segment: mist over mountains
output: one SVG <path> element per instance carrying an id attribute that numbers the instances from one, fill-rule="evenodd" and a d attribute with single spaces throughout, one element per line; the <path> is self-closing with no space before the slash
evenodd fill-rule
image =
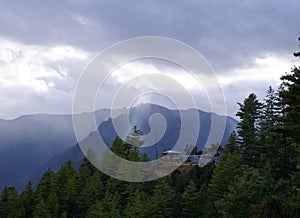
<path id="1" fill-rule="evenodd" d="M 39 114 L 35 115 L 23 116 L 13 120 L 0 120 L 0 189 L 9 184 L 15 186 L 21 191 L 30 178 L 35 184 L 44 172 L 49 168 L 57 170 L 69 159 L 73 160 L 77 167 L 83 158 L 83 154 L 78 144 L 74 133 L 72 121 L 72 115 L 60 115 Z M 140 151 L 146 153 L 151 159 L 155 158 L 155 152 L 154 144 L 156 144 L 158 155 L 164 151 L 172 149 L 176 143 L 181 129 L 181 121 L 189 124 L 183 131 L 193 132 L 197 126 L 192 115 L 196 112 L 199 116 L 200 120 L 200 130 L 196 145 L 198 149 L 202 149 L 205 145 L 209 134 L 212 118 L 219 119 L 226 118 L 226 124 L 224 133 L 221 141 L 216 143 L 224 145 L 230 134 L 236 127 L 237 121 L 230 117 L 225 117 L 199 110 L 172 110 L 159 105 L 149 104 L 143 104 L 132 108 L 128 111 L 124 109 L 117 110 L 113 118 L 109 109 L 103 109 L 96 111 L 95 115 L 99 133 L 107 145 L 111 145 L 117 134 L 113 124 L 122 125 L 122 121 L 128 119 L 131 126 L 136 125 L 146 135 L 153 131 L 157 132 L 157 140 L 150 137 L 147 143 L 153 146 L 142 147 Z M 164 117 L 165 129 L 161 123 L 161 119 L 154 119 L 149 121 L 149 117 L 158 115 Z M 188 141 L 189 135 L 188 133 L 183 140 Z M 126 134 L 126 128 L 122 134 L 123 138 Z M 162 130 L 165 130 L 162 136 L 159 135 Z M 86 116 L 84 113 L 76 116 Z M 181 120 L 182 116 L 186 120 Z M 154 126 L 155 130 L 150 128 Z"/>

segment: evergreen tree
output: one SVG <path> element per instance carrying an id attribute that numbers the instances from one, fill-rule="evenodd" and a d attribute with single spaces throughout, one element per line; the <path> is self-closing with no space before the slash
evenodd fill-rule
<path id="1" fill-rule="evenodd" d="M 185 189 L 184 193 L 182 195 L 182 202 L 181 200 L 182 208 L 182 214 L 187 218 L 197 218 L 198 216 L 198 208 L 204 205 L 199 205 L 199 194 L 196 186 L 192 179 Z"/>
<path id="2" fill-rule="evenodd" d="M 149 200 L 147 208 L 145 212 L 147 217 L 159 218 L 163 218 L 172 217 L 173 207 L 173 201 L 175 196 L 174 192 L 166 182 L 167 181 L 161 180 L 154 188 L 154 192 L 150 199 Z"/>
<path id="3" fill-rule="evenodd" d="M 212 201 L 215 201 L 223 198 L 226 193 L 230 192 L 228 188 L 231 183 L 233 178 L 238 175 L 242 174 L 241 163 L 242 163 L 238 152 L 237 141 L 237 137 L 235 133 L 232 133 L 229 138 L 228 142 L 225 146 L 225 149 L 221 155 L 220 160 L 215 169 L 213 173 L 211 181 L 209 185 L 209 196 Z"/>
<path id="4" fill-rule="evenodd" d="M 273 178 L 278 179 L 276 180 L 283 179 L 290 179 L 290 174 L 295 171 L 297 162 L 296 157 L 297 159 L 297 153 L 295 148 L 296 146 L 292 139 L 288 137 L 286 137 L 281 132 L 275 132 L 270 134 L 267 145 L 265 143 L 265 148 L 261 156 L 262 156 L 260 166 L 261 169 L 265 164 L 270 164 L 272 169 L 271 170 Z"/>
<path id="5" fill-rule="evenodd" d="M 229 137 L 225 146 L 225 151 L 224 149 L 222 153 L 226 154 L 228 153 L 235 154 L 239 155 L 239 148 L 238 137 L 236 133 L 237 132 L 232 132 Z M 222 159 L 222 154 L 221 157 Z"/>
<path id="6" fill-rule="evenodd" d="M 47 208 L 44 208 L 48 214 L 49 211 L 51 217 L 55 217 L 58 216 L 59 212 L 59 204 L 57 194 L 59 189 L 58 188 L 57 177 L 55 173 L 50 169 L 48 169 L 44 174 L 40 180 L 37 186 L 37 188 L 35 194 L 35 202 L 36 208 L 38 204 L 46 205 L 44 206 Z M 41 205 L 38 206 L 38 211 L 42 210 L 41 209 Z"/>
<path id="7" fill-rule="evenodd" d="M 119 201 L 119 197 L 117 193 L 113 195 L 106 191 L 105 196 L 101 201 L 97 200 L 95 204 L 91 206 L 88 212 L 86 217 L 89 218 L 116 218 L 120 217 Z"/>
<path id="8" fill-rule="evenodd" d="M 258 101 L 256 95 L 252 93 L 245 99 L 243 104 L 239 103 L 240 108 L 236 115 L 241 119 L 237 126 L 238 130 L 239 139 L 240 139 L 241 152 L 243 159 L 244 163 L 250 166 L 256 166 L 258 162 L 259 158 L 260 151 L 259 146 L 260 145 L 259 140 L 258 134 L 259 130 L 258 122 L 261 115 L 262 104 Z"/>
<path id="9" fill-rule="evenodd" d="M 142 133 L 141 129 L 139 131 L 135 125 L 130 131 L 130 132 L 126 138 L 126 140 L 123 144 L 123 147 L 126 148 L 125 158 L 122 159 L 126 159 L 135 162 L 143 161 L 147 160 L 145 155 L 141 157 L 139 150 L 139 146 L 140 146 L 145 142 L 141 139 Z M 139 168 L 135 165 L 128 165 L 126 160 L 120 160 L 119 165 L 117 173 L 118 177 L 124 178 L 125 180 L 130 181 L 138 179 L 141 180 L 144 174 L 142 169 Z"/>
<path id="10" fill-rule="evenodd" d="M 57 179 L 55 173 L 50 169 L 48 169 L 43 175 L 39 182 L 37 186 L 37 189 L 35 193 L 38 197 L 44 200 L 48 199 L 51 193 L 56 193 L 57 191 Z"/>
<path id="11" fill-rule="evenodd" d="M 76 179 L 78 179 L 79 178 L 78 173 L 74 168 L 73 166 L 73 162 L 70 160 L 66 162 L 66 163 L 57 173 L 57 182 L 58 190 L 57 195 L 60 208 L 60 214 L 64 211 L 68 212 L 68 215 L 72 216 L 75 211 L 76 197 Z"/>
<path id="12" fill-rule="evenodd" d="M 123 181 L 113 178 L 109 178 L 105 188 L 105 191 L 111 193 L 118 193 L 118 200 L 121 206 L 120 205 L 120 209 L 124 209 L 125 206 L 126 208 L 127 200 L 128 198 L 131 193 L 129 193 L 128 187 L 128 182 Z"/>
<path id="13" fill-rule="evenodd" d="M 35 201 L 34 202 L 35 197 L 33 189 L 31 179 L 26 186 L 24 190 L 20 196 L 20 200 L 21 204 L 24 209 L 24 217 L 28 217 L 29 218 L 33 216 L 34 207 Z"/>
<path id="14" fill-rule="evenodd" d="M 244 168 L 242 176 L 236 176 L 231 183 L 228 188 L 229 190 L 222 199 L 215 202 L 215 204 L 219 214 L 221 214 L 221 217 L 234 217 L 239 218 L 250 217 L 252 210 L 251 206 L 259 203 L 273 194 L 276 194 L 277 190 L 275 188 L 275 182 L 269 174 L 268 170 L 264 170 L 260 173 L 258 169 L 250 168 Z"/>
<path id="15" fill-rule="evenodd" d="M 280 100 L 280 104 L 282 109 L 282 117 L 281 121 L 283 126 L 280 130 L 277 138 L 273 139 L 273 142 L 278 144 L 279 151 L 278 154 L 278 171 L 283 174 L 283 178 L 288 178 L 290 173 L 297 171 L 296 166 L 300 159 L 300 126 L 299 122 L 300 116 L 300 71 L 299 67 L 294 66 L 291 72 L 291 74 L 287 74 L 281 77 L 282 82 L 279 93 Z"/>
<path id="16" fill-rule="evenodd" d="M 279 94 L 282 99 L 283 111 L 284 116 L 283 121 L 284 122 L 285 134 L 293 139 L 296 143 L 300 144 L 300 125 L 299 121 L 300 117 L 300 70 L 298 67 L 294 67 L 291 74 L 288 74 L 281 77 L 283 84 L 282 83 L 283 88 Z"/>
<path id="17" fill-rule="evenodd" d="M 143 135 L 142 131 L 137 128 L 137 126 L 134 126 L 130 131 L 127 137 L 126 138 L 125 142 L 131 146 L 139 147 L 144 144 L 144 140 L 141 139 L 142 134 Z"/>
<path id="18" fill-rule="evenodd" d="M 282 121 L 284 129 L 283 130 L 283 137 L 285 140 L 285 146 L 282 148 L 283 152 L 281 152 L 283 161 L 287 166 L 288 164 L 288 169 L 292 171 L 293 177 L 299 173 L 300 167 L 299 168 L 300 156 L 300 125 L 299 121 L 300 117 L 300 71 L 299 67 L 294 66 L 290 74 L 287 74 L 281 77 L 282 82 L 281 89 L 279 93 L 281 100 L 283 115 Z M 299 52 L 294 54 L 295 56 L 300 57 L 295 54 L 299 54 Z"/>
<path id="19" fill-rule="evenodd" d="M 122 139 L 117 136 L 114 141 L 111 148 L 111 151 L 120 157 L 126 159 L 128 158 L 128 156 L 130 149 L 130 145 L 124 142 L 123 141 Z"/>
<path id="20" fill-rule="evenodd" d="M 81 190 L 85 185 L 86 182 L 89 177 L 93 176 L 95 172 L 99 172 L 95 166 L 91 163 L 91 161 L 95 163 L 97 162 L 97 159 L 95 154 L 90 148 L 87 152 L 86 156 L 83 159 L 78 170 L 79 174 L 79 177 L 77 181 L 77 189 Z"/>
<path id="21" fill-rule="evenodd" d="M 274 89 L 270 86 L 269 87 L 267 91 L 266 96 L 264 100 L 263 109 L 263 118 L 264 124 L 263 126 L 264 128 L 260 130 L 267 130 L 267 133 L 273 130 L 274 127 L 278 125 L 278 117 L 280 116 L 281 112 L 280 113 L 279 98 L 278 93 L 276 93 Z"/>
<path id="22" fill-rule="evenodd" d="M 130 131 L 127 137 L 126 138 L 125 143 L 128 145 L 129 149 L 127 157 L 128 160 L 138 162 L 136 161 L 140 161 L 140 158 L 139 147 L 143 145 L 144 144 L 144 140 L 140 139 L 143 134 L 141 130 L 137 129 L 137 126 L 134 126 Z"/>
<path id="23" fill-rule="evenodd" d="M 212 217 L 210 216 L 206 216 L 210 214 L 208 212 L 209 208 L 209 204 L 210 202 L 208 197 L 209 193 L 208 192 L 208 188 L 206 184 L 203 184 L 200 188 L 199 192 L 198 193 L 198 207 L 196 211 L 198 216 L 196 217 Z"/>
<path id="24" fill-rule="evenodd" d="M 87 180 L 78 197 L 77 207 L 78 206 L 77 211 L 78 209 L 77 215 L 79 215 L 83 216 L 88 210 L 91 204 L 92 205 L 97 201 L 95 200 L 100 200 L 103 196 L 104 187 L 97 173 L 95 172 L 93 176 L 87 178 Z"/>
<path id="25" fill-rule="evenodd" d="M 129 151 L 128 145 L 127 145 L 123 142 L 121 138 L 117 137 L 116 137 L 113 142 L 112 146 L 111 146 L 110 150 L 106 150 L 103 155 L 102 160 L 102 164 L 104 171 L 109 172 L 112 177 L 117 177 L 118 173 L 119 166 L 121 161 L 120 159 L 114 158 L 113 153 L 121 158 L 126 159 Z"/>
<path id="26" fill-rule="evenodd" d="M 262 109 L 262 114 L 259 126 L 260 126 L 259 137 L 260 135 L 260 141 L 263 146 L 264 146 L 271 143 L 270 139 L 270 135 L 278 131 L 275 129 L 279 127 L 281 112 L 280 113 L 279 98 L 278 93 L 276 93 L 274 89 L 270 86 L 267 91 L 264 101 Z M 265 151 L 269 148 L 265 147 Z"/>
<path id="27" fill-rule="evenodd" d="M 87 181 L 93 174 L 97 169 L 94 169 L 94 167 L 87 158 L 88 157 L 84 157 L 78 169 L 78 174 L 79 172 L 78 178 L 76 182 L 76 188 L 79 193 L 80 193 L 85 186 Z"/>
<path id="28" fill-rule="evenodd" d="M 51 193 L 45 203 L 51 214 L 51 217 L 58 217 L 59 215 L 60 210 L 60 206 L 58 200 L 58 195 L 55 191 L 55 193 Z"/>
<path id="29" fill-rule="evenodd" d="M 298 164 L 297 171 L 291 174 L 291 180 L 288 181 L 288 187 L 282 191 L 285 192 L 284 199 L 283 197 L 284 200 L 283 205 L 284 203 L 284 208 L 285 214 L 288 214 L 290 218 L 291 217 L 300 217 L 300 165 L 299 166 Z"/>
<path id="30" fill-rule="evenodd" d="M 280 106 L 280 100 L 278 95 L 271 86 L 269 87 L 266 96 L 263 107 L 263 111 L 260 123 L 261 128 L 259 134 L 261 147 L 260 162 L 258 167 L 262 167 L 267 164 L 270 164 L 272 171 L 272 176 L 277 179 L 285 177 L 289 174 L 289 170 L 283 165 L 284 159 L 284 155 L 285 151 L 283 149 L 286 143 L 286 139 L 282 138 L 281 128 L 281 114 L 279 104 Z"/>
<path id="31" fill-rule="evenodd" d="M 40 217 L 47 218 L 51 218 L 51 214 L 49 210 L 43 200 L 42 200 L 36 204 L 35 209 L 33 214 L 33 218 L 42 218 Z"/>
<path id="32" fill-rule="evenodd" d="M 129 201 L 124 212 L 125 217 L 132 218 L 141 218 L 145 217 L 145 209 L 147 206 L 147 202 L 145 193 L 142 191 L 139 190 L 134 193 L 134 194 L 129 200 Z"/>
<path id="33" fill-rule="evenodd" d="M 288 217 L 288 215 L 284 213 L 284 210 L 282 201 L 278 196 L 274 195 L 273 195 L 268 198 L 264 200 L 259 204 L 254 206 L 252 210 L 252 213 L 251 217 L 254 218 L 270 218 L 268 217 L 277 218 Z"/>
<path id="34" fill-rule="evenodd" d="M 0 202 L 0 217 L 8 217 L 6 218 L 12 217 L 16 217 L 18 213 L 18 201 L 19 197 L 15 187 L 9 187 L 5 186 L 3 190 L 1 195 Z"/>

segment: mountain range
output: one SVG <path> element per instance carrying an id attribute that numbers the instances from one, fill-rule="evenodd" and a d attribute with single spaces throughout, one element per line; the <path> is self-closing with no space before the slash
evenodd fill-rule
<path id="1" fill-rule="evenodd" d="M 69 159 L 73 160 L 76 167 L 78 167 L 84 155 L 77 142 L 73 128 L 72 115 L 60 115 L 38 114 L 22 116 L 13 120 L 0 120 L 0 189 L 2 190 L 4 186 L 14 186 L 21 191 L 30 179 L 36 184 L 44 172 L 50 168 L 56 171 Z M 127 119 L 131 126 L 136 126 L 146 135 L 156 130 L 158 138 L 150 138 L 147 143 L 153 146 L 143 147 L 139 150 L 147 154 L 151 159 L 155 159 L 156 153 L 161 154 L 163 151 L 172 149 L 178 139 L 181 129 L 183 123 L 188 124 L 184 131 L 188 132 L 183 140 L 187 141 L 190 136 L 189 132 L 193 132 L 197 127 L 194 117 L 195 113 L 199 115 L 200 127 L 198 137 L 195 143 L 198 149 L 203 149 L 211 129 L 212 119 L 220 120 L 225 118 L 226 122 L 225 130 L 221 141 L 217 142 L 222 145 L 225 144 L 230 134 L 236 127 L 237 121 L 230 117 L 226 117 L 215 114 L 193 109 L 185 110 L 174 110 L 159 105 L 149 104 L 143 104 L 127 109 L 121 109 L 114 111 L 113 116 L 110 109 L 100 109 L 95 112 L 95 117 L 99 132 L 106 144 L 110 146 L 117 135 L 118 135 L 115 128 L 116 124 L 122 127 L 122 122 Z M 161 118 L 156 115 L 163 116 L 165 126 L 163 130 Z M 75 116 L 80 116 L 84 118 L 89 113 L 83 113 Z M 126 129 L 120 134 L 124 137 L 126 134 Z M 149 121 L 149 117 L 156 118 Z M 158 128 L 153 131 L 153 127 Z M 163 131 L 163 135 L 158 134 Z"/>

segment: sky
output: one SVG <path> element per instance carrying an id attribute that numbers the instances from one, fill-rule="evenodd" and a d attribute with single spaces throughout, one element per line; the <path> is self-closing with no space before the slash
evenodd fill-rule
<path id="1" fill-rule="evenodd" d="M 214 70 L 225 97 L 227 115 L 234 116 L 238 109 L 237 102 L 241 102 L 253 91 L 262 101 L 267 89 L 271 84 L 275 89 L 280 83 L 280 76 L 290 71 L 293 66 L 298 64 L 298 60 L 291 55 L 299 48 L 297 39 L 300 35 L 299 15 L 300 1 L 296 0 L 283 1 L 275 0 L 270 1 L 252 0 L 228 1 L 223 0 L 177 1 L 156 0 L 149 1 L 81 0 L 51 1 L 25 0 L 23 1 L 0 1 L 0 119 L 13 119 L 22 115 L 40 113 L 63 114 L 71 113 L 73 97 L 77 83 L 82 73 L 89 63 L 104 49 L 120 41 L 134 37 L 151 36 L 169 37 L 183 42 L 195 49 L 207 60 Z M 147 60 L 128 64 L 115 71 L 105 86 L 99 105 L 105 107 L 105 101 L 109 102 L 114 97 L 112 93 L 126 81 L 126 77 L 152 72 L 173 74 L 175 80 L 182 83 L 195 98 L 200 109 L 209 111 L 202 89 L 196 85 L 183 69 L 177 66 L 166 63 Z M 160 102 L 164 100 L 155 99 Z"/>

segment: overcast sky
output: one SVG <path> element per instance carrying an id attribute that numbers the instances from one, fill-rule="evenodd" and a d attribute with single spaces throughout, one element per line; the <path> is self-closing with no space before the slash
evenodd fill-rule
<path id="1" fill-rule="evenodd" d="M 300 0 L 283 1 L 275 0 L 270 1 L 252 0 L 228 1 L 223 0 L 201 1 L 166 1 L 161 0 L 153 1 L 115 1 L 111 0 L 93 1 L 86 0 L 50 1 L 30 0 L 32 1 L 0 1 L 0 118 L 5 119 L 12 119 L 24 114 L 47 113 L 71 113 L 73 94 L 80 75 L 90 61 L 102 50 L 115 43 L 133 37 L 152 35 L 168 37 L 179 40 L 194 48 L 207 59 L 215 71 L 225 95 L 226 101 L 227 114 L 234 116 L 238 109 L 237 102 L 241 102 L 252 92 L 256 93 L 262 100 L 269 85 L 275 86 L 280 84 L 280 77 L 298 62 L 291 54 L 297 50 L 298 43 L 297 39 L 300 34 Z M 154 70 L 161 70 L 162 63 L 158 64 L 138 62 L 135 66 L 125 66 L 128 75 L 135 75 L 134 69 Z M 118 83 L 124 82 L 124 77 L 118 76 L 106 88 L 107 94 Z M 184 76 L 180 81 L 186 82 L 191 89 L 189 78 Z M 190 91 L 197 95 L 197 87 Z M 171 69 L 165 66 L 164 71 Z M 109 95 L 103 96 L 109 100 Z M 201 99 L 198 104 L 201 109 Z M 209 110 L 203 105 L 203 110 Z"/>

